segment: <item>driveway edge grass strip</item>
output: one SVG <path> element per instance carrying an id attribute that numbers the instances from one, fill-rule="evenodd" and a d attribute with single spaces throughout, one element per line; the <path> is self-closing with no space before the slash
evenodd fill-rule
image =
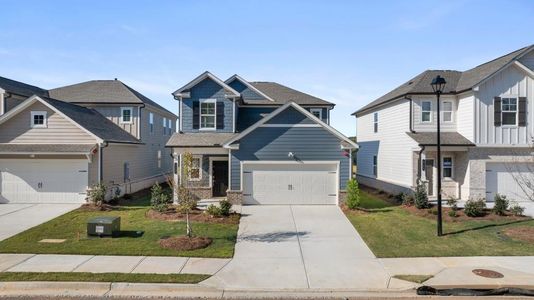
<path id="1" fill-rule="evenodd" d="M 78 282 L 118 282 L 141 283 L 173 283 L 196 284 L 210 277 L 210 275 L 200 274 L 156 274 L 134 273 L 98 273 L 76 272 L 2 272 L 0 275 L 0 282 L 15 281 L 55 281 Z"/>

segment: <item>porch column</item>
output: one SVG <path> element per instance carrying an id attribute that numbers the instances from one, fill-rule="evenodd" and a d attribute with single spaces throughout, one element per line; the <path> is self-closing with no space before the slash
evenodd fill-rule
<path id="1" fill-rule="evenodd" d="M 173 178 L 174 184 L 173 199 L 174 204 L 178 204 L 178 200 L 177 189 L 181 183 L 181 176 L 178 174 L 181 174 L 181 154 L 177 156 L 177 153 L 174 153 L 173 158 Z"/>

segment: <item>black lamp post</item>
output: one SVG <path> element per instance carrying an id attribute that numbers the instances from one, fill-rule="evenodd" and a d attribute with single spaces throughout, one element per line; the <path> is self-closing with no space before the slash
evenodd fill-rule
<path id="1" fill-rule="evenodd" d="M 443 91 L 446 84 L 446 80 L 438 74 L 432 81 L 431 84 L 433 90 L 436 95 L 437 99 L 437 155 L 438 166 L 437 171 L 437 203 L 438 207 L 437 216 L 437 236 L 443 236 L 442 227 L 442 210 L 441 187 L 441 172 L 442 168 L 441 155 L 440 127 L 441 123 L 440 102 L 440 96 Z"/>

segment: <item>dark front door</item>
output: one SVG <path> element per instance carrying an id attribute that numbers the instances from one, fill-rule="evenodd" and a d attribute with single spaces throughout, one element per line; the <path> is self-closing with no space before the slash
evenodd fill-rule
<path id="1" fill-rule="evenodd" d="M 221 197 L 226 196 L 226 192 L 228 188 L 228 161 L 213 161 L 212 170 L 213 179 L 213 184 L 212 188 L 214 197 Z"/>
<path id="2" fill-rule="evenodd" d="M 425 168 L 425 176 L 428 183 L 427 190 L 428 195 L 433 195 L 433 174 L 434 160 L 430 159 L 426 159 L 424 164 Z"/>

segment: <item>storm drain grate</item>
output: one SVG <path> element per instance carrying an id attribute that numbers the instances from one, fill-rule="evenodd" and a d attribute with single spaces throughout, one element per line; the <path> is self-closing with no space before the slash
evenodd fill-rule
<path id="1" fill-rule="evenodd" d="M 487 278 L 503 278 L 504 276 L 504 275 L 498 272 L 490 270 L 484 269 L 475 269 L 471 271 L 476 275 Z"/>

